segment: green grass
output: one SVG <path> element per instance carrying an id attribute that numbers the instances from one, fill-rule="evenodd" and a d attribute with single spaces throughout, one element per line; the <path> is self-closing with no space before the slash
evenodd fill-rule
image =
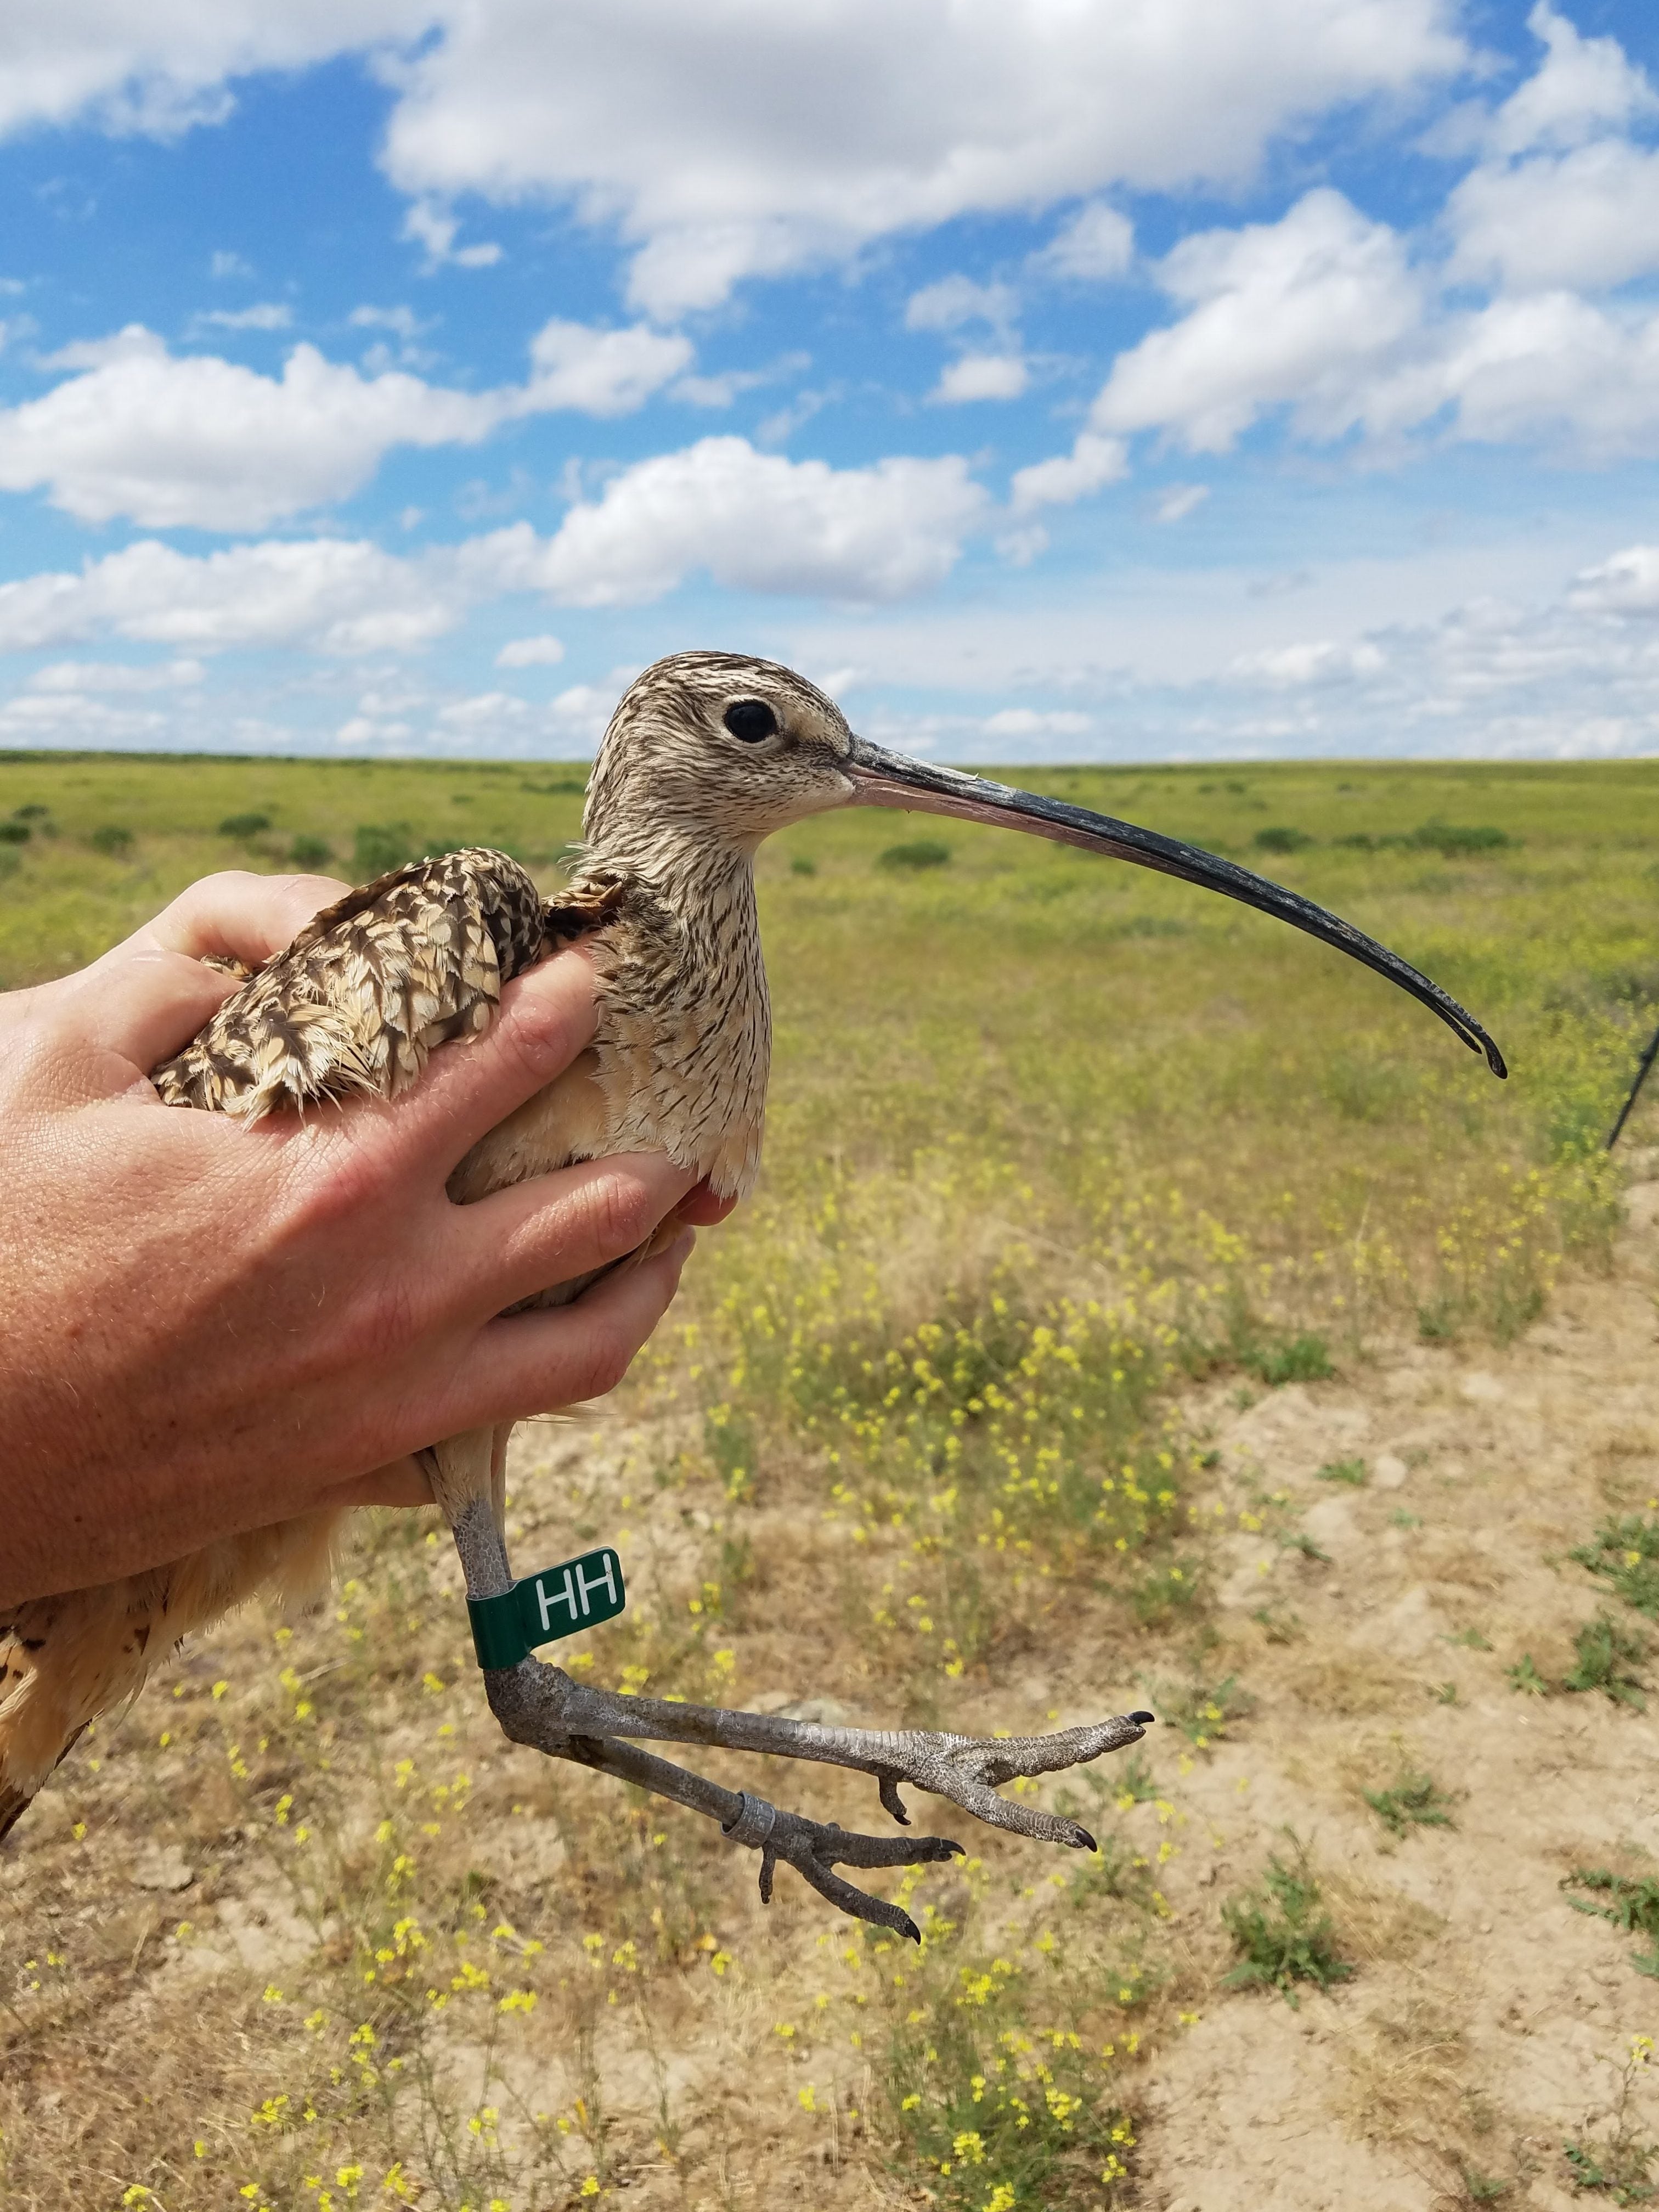
<path id="1" fill-rule="evenodd" d="M 1632 1954 L 1631 1963 L 1643 1974 L 1659 1978 L 1659 1879 L 1620 1876 L 1605 1869 L 1579 1869 L 1563 1879 L 1561 1887 L 1585 1893 L 1567 1900 L 1578 1911 L 1606 1919 L 1625 1932 L 1638 1935 L 1646 1940 L 1647 1950 Z"/>
<path id="2" fill-rule="evenodd" d="M 1576 1664 L 1562 1679 L 1561 1688 L 1567 1692 L 1600 1692 L 1613 1701 L 1645 1711 L 1645 1686 L 1634 1669 L 1647 1657 L 1647 1640 L 1603 1613 L 1580 1628 L 1575 1639 Z"/>
<path id="3" fill-rule="evenodd" d="M 1375 1792 L 1364 1791 L 1364 1801 L 1394 1837 L 1403 1838 L 1417 1826 L 1452 1827 L 1449 1801 L 1426 1773 L 1402 1772 L 1392 1788 Z"/>
<path id="4" fill-rule="evenodd" d="M 1261 1885 L 1223 1905 L 1223 1921 L 1242 1960 L 1224 1978 L 1224 1986 L 1276 1989 L 1294 2009 L 1298 2004 L 1295 1984 L 1305 1982 L 1324 1990 L 1352 1976 L 1355 1969 L 1337 1953 L 1334 1926 L 1322 1905 L 1321 1887 L 1299 1847 L 1293 1867 L 1272 1854 Z"/>
<path id="5" fill-rule="evenodd" d="M 1574 1549 L 1569 1556 L 1605 1582 L 1628 1605 L 1650 1618 L 1659 1619 L 1659 1522 L 1639 1514 L 1613 1518 L 1604 1523 L 1591 1543 Z"/>
<path id="6" fill-rule="evenodd" d="M 1364 1486 L 1367 1480 L 1367 1467 L 1364 1458 L 1356 1457 L 1339 1462 L 1327 1462 L 1317 1470 L 1316 1480 L 1356 1487 Z"/>

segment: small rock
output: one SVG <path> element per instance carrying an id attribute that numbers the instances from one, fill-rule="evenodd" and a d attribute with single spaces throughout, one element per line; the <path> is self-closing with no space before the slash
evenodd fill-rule
<path id="1" fill-rule="evenodd" d="M 137 1887 L 155 1892 L 178 1893 L 190 1887 L 196 1878 L 194 1870 L 188 1863 L 178 1844 L 160 1844 L 151 1842 L 137 1854 L 131 1869 L 131 1880 Z"/>
<path id="2" fill-rule="evenodd" d="M 1371 1468 L 1371 1480 L 1374 1487 L 1390 1490 L 1401 1487 L 1407 1479 L 1408 1470 L 1406 1462 L 1393 1453 L 1383 1453 L 1376 1459 Z"/>

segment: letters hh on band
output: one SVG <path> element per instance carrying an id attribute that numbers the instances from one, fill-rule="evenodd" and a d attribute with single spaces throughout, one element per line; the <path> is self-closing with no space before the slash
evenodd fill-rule
<path id="1" fill-rule="evenodd" d="M 562 1606 L 567 1609 L 568 1621 L 561 1626 L 565 1634 L 593 1614 L 592 1597 L 603 1589 L 608 1601 L 605 1618 L 617 1612 L 620 1607 L 616 1553 L 607 1550 L 598 1554 L 599 1571 L 590 1577 L 587 1571 L 588 1559 L 578 1559 L 562 1569 L 562 1587 L 549 1588 L 549 1578 L 538 1576 L 533 1585 L 542 1631 L 550 1637 L 555 1633 L 552 1609 Z"/>

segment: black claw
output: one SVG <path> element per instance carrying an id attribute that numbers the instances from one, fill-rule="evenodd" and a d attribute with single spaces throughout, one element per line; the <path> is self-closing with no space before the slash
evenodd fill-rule
<path id="1" fill-rule="evenodd" d="M 908 1914 L 901 1914 L 902 1925 L 898 1932 L 908 1937 L 920 1946 L 921 1940 L 921 1931 L 914 1921 Z"/>
<path id="2" fill-rule="evenodd" d="M 1099 1849 L 1096 1838 L 1088 1831 L 1079 1826 L 1077 1830 L 1077 1847 L 1085 1849 L 1092 1853 Z"/>
<path id="3" fill-rule="evenodd" d="M 1156 1716 L 1151 1712 L 1142 1711 L 1131 1713 L 1126 1717 L 1130 1722 L 1145 1725 L 1155 1723 Z"/>
<path id="4" fill-rule="evenodd" d="M 945 1862 L 957 1856 L 966 1856 L 965 1848 L 951 1838 L 926 1837 L 917 1838 L 915 1850 L 903 1863 L 920 1863 Z"/>
<path id="5" fill-rule="evenodd" d="M 763 1904 L 769 1905 L 772 1899 L 776 1856 L 771 1851 L 763 1850 L 759 1875 L 759 1891 Z"/>

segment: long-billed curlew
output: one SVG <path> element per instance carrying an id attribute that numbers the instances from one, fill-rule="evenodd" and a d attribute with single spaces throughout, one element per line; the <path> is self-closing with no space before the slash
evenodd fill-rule
<path id="1" fill-rule="evenodd" d="M 431 1049 L 487 1027 L 503 983 L 559 943 L 590 938 L 599 1014 L 595 1043 L 569 1071 L 472 1148 L 448 1183 L 459 1203 L 574 1162 L 621 1151 L 664 1151 L 725 1196 L 748 1191 L 759 1166 L 769 1054 L 769 1008 L 754 901 L 753 855 L 764 836 L 811 815 L 845 805 L 883 805 L 996 822 L 1145 866 L 1239 899 L 1330 943 L 1414 994 L 1504 1076 L 1502 1055 L 1479 1024 L 1437 987 L 1369 938 L 1292 892 L 1158 833 L 890 752 L 854 736 L 831 699 L 785 667 L 740 656 L 690 652 L 663 660 L 637 678 L 620 702 L 596 760 L 585 807 L 586 843 L 569 887 L 550 904 L 506 855 L 475 848 L 403 867 L 338 902 L 237 990 L 198 1037 L 153 1075 L 163 1100 L 246 1118 L 365 1091 L 392 1097 L 416 1080 Z M 422 1455 L 462 1560 L 491 1708 L 513 1740 L 630 1781 L 716 1819 L 732 1840 L 760 1850 L 763 1895 L 781 1858 L 842 1910 L 915 1936 L 908 1917 L 833 1871 L 934 1861 L 959 1848 L 940 1838 L 862 1838 L 730 1791 L 638 1748 L 631 1739 L 703 1744 L 825 1762 L 872 1774 L 888 1813 L 906 1821 L 897 1787 L 906 1781 L 1016 1833 L 1086 1847 L 1092 1840 L 1073 1821 L 1000 1796 L 998 1784 L 1060 1770 L 1138 1741 L 1151 1714 L 1130 1714 L 1043 1738 L 988 1740 L 918 1732 L 867 1732 L 599 1692 L 528 1655 L 538 1636 L 493 1625 L 516 1603 L 502 1529 L 507 1429 L 483 1429 L 435 1443 Z M 21 1606 L 0 1636 L 0 1834 L 92 1717 L 141 1686 L 151 1656 L 265 1583 L 293 1588 L 325 1566 L 331 1521 L 318 1515 L 215 1546 L 164 1570 Z M 568 1304 L 592 1277 L 549 1287 L 533 1304 Z M 596 1556 L 592 1589 L 611 1562 Z"/>

